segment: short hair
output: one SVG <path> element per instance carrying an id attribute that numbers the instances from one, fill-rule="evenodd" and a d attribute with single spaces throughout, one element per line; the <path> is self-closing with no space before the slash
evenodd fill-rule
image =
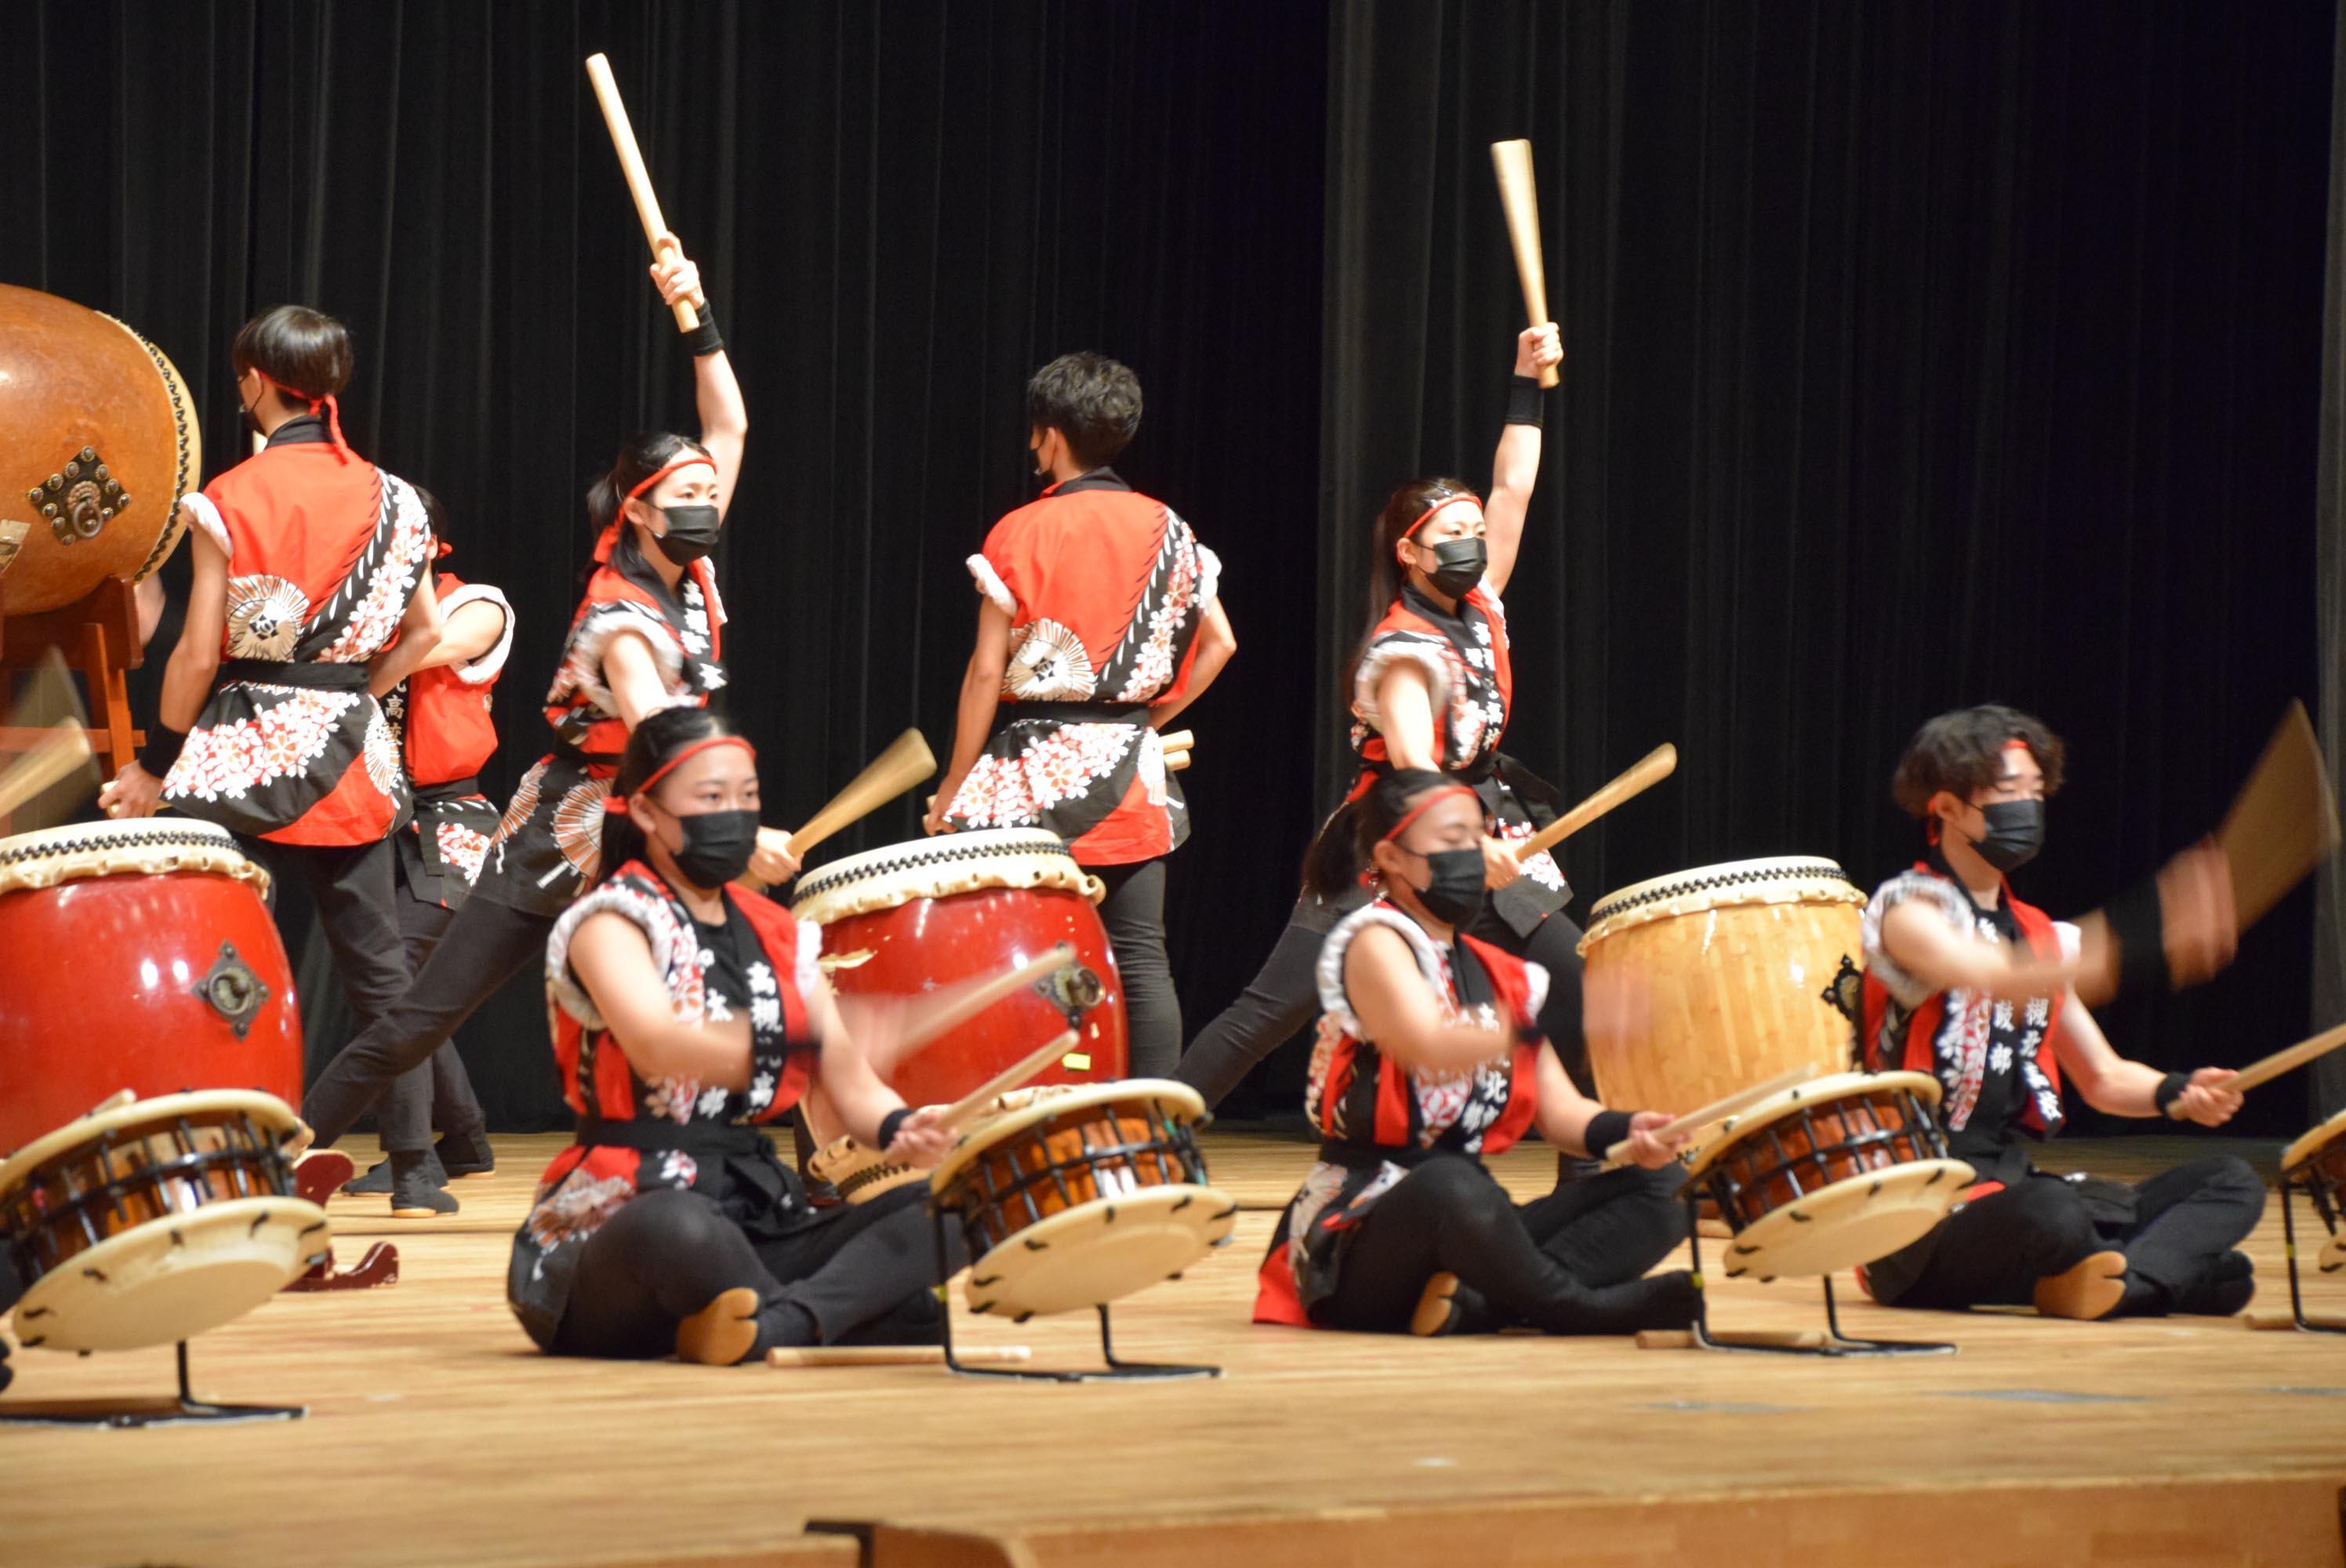
<path id="1" fill-rule="evenodd" d="M 348 331 L 340 321 L 307 306 L 278 305 L 250 319 L 240 330 L 232 342 L 231 361 L 238 375 L 249 369 L 257 370 L 290 395 L 314 400 L 340 394 L 352 372 L 352 351 Z"/>
<path id="2" fill-rule="evenodd" d="M 1107 463 L 1123 451 L 1137 431 L 1142 412 L 1142 392 L 1137 375 L 1126 365 L 1097 352 L 1079 351 L 1060 356 L 1035 372 L 1027 385 L 1026 404 L 1030 427 L 1057 429 L 1066 441 L 1073 459 L 1089 468 Z"/>
<path id="3" fill-rule="evenodd" d="M 2024 742 L 2044 775 L 2045 795 L 2050 797 L 2061 788 L 2066 753 L 2063 741 L 2035 717 L 2003 705 L 1988 704 L 1954 710 L 1931 718 L 1914 733 L 1892 776 L 1892 793 L 1898 806 L 1920 820 L 1929 817 L 1929 801 L 1943 789 L 1968 801 L 1974 792 L 1994 783 L 2002 777 L 2001 752 L 2010 741 Z"/>

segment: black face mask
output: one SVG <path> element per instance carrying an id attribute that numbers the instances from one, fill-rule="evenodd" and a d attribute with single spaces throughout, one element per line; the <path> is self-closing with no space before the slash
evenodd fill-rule
<path id="1" fill-rule="evenodd" d="M 737 809 L 676 817 L 683 836 L 683 846 L 670 852 L 678 871 L 698 888 L 713 891 L 739 878 L 747 870 L 756 847 L 759 812 Z"/>
<path id="2" fill-rule="evenodd" d="M 1426 912 L 1457 929 L 1469 925 L 1481 911 L 1485 899 L 1485 870 L 1483 853 L 1479 847 L 1441 850 L 1420 856 L 1428 865 L 1431 879 L 1423 889 L 1413 889 Z"/>
<path id="3" fill-rule="evenodd" d="M 1488 563 L 1486 544 L 1481 537 L 1447 540 L 1431 546 L 1436 568 L 1427 575 L 1433 588 L 1453 598 L 1460 597 L 1478 585 L 1486 575 Z"/>
<path id="4" fill-rule="evenodd" d="M 2034 859 L 2043 847 L 2045 825 L 2044 803 L 2036 799 L 1993 802 L 1982 808 L 1986 828 L 1985 835 L 1974 842 L 1974 848 L 1987 864 L 1999 871 L 2009 872 Z"/>
<path id="5" fill-rule="evenodd" d="M 684 565 L 709 555 L 718 541 L 721 519 L 718 507 L 705 504 L 660 507 L 668 531 L 658 540 L 660 550 L 674 565 Z"/>

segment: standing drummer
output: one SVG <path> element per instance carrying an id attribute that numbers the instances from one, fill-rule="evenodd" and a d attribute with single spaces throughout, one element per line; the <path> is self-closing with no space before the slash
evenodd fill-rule
<path id="1" fill-rule="evenodd" d="M 1163 906 L 1167 856 L 1188 837 L 1187 807 L 1165 766 L 1158 730 L 1211 685 L 1237 647 L 1218 595 L 1219 562 L 1171 507 L 1137 493 L 1107 465 L 1132 440 L 1142 412 L 1141 388 L 1132 370 L 1101 354 L 1076 351 L 1045 365 L 1027 384 L 1029 446 L 1038 476 L 1050 480 L 1040 498 L 1002 517 L 967 564 L 982 596 L 975 643 L 962 686 L 953 757 L 924 824 L 926 832 L 1040 826 L 1067 840 L 1076 861 L 1107 886 L 1100 911 L 1126 993 L 1133 1074 L 1168 1076 L 1180 1055 L 1180 1012 L 1166 954 Z"/>
<path id="2" fill-rule="evenodd" d="M 2117 1055 L 2072 987 L 2082 972 L 2076 930 L 2014 897 L 2007 874 L 2034 858 L 2044 841 L 2045 800 L 2062 783 L 2064 745 L 2038 718 L 1988 704 L 1940 715 L 1918 729 L 1892 777 L 1893 798 L 1925 826 L 1924 858 L 1877 891 L 1862 919 L 1866 961 L 1860 1049 L 1869 1069 L 1931 1072 L 1940 1081 L 1951 1154 L 1973 1165 L 1978 1179 L 1964 1204 L 1923 1238 L 1861 1271 L 1870 1294 L 1887 1306 L 1943 1308 L 2032 1304 L 2044 1315 L 2085 1319 L 2175 1312 L 2232 1315 L 2254 1297 L 2251 1259 L 2236 1248 L 2259 1220 L 2266 1195 L 2253 1168 L 2231 1156 L 2194 1160 L 2137 1185 L 2050 1176 L 2035 1168 L 2022 1140 L 2047 1140 L 2060 1131 L 2062 1073 L 2096 1110 L 2137 1118 L 2179 1114 L 2209 1127 L 2226 1123 L 2242 1103 L 2225 1068 L 2168 1074 Z M 2170 913 L 2168 939 L 2187 922 Z"/>
<path id="3" fill-rule="evenodd" d="M 100 793 L 109 817 L 148 817 L 160 804 L 225 827 L 273 871 L 300 875 L 315 901 L 352 1012 L 362 1026 L 386 1013 L 407 987 L 408 971 L 395 912 L 391 832 L 409 804 L 396 745 L 378 700 L 431 657 L 442 629 L 428 571 L 434 545 L 423 503 L 413 486 L 356 456 L 342 436 L 335 397 L 352 374 L 352 346 L 343 323 L 308 307 L 282 304 L 247 321 L 231 345 L 241 410 L 266 446 L 178 504 L 192 540 L 192 580 L 183 629 L 164 671 L 158 721 L 147 746 Z"/>

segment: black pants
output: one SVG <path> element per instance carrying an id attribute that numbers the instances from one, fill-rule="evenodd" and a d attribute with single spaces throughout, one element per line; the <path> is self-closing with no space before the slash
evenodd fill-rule
<path id="1" fill-rule="evenodd" d="M 443 1040 L 426 1062 L 400 1074 L 380 1103 L 378 1120 L 381 1140 L 387 1152 L 420 1153 L 431 1148 L 434 1130 L 477 1137 L 485 1135 L 484 1119 L 463 1063 L 452 1040 Z M 420 975 L 456 912 L 418 898 L 403 887 L 399 893 L 398 914 L 411 974 Z"/>
<path id="2" fill-rule="evenodd" d="M 332 954 L 335 971 L 355 1019 L 362 1028 L 389 1013 L 409 988 L 410 972 L 396 912 L 395 848 L 388 838 L 369 844 L 347 847 L 286 844 L 239 834 L 239 846 L 277 878 L 299 878 L 309 891 Z"/>
<path id="3" fill-rule="evenodd" d="M 1686 1238 L 1685 1212 L 1677 1196 L 1681 1172 L 1624 1167 L 1562 1185 L 1546 1196 L 1518 1207 L 1478 1159 L 1437 1158 L 1414 1169 L 1375 1202 L 1345 1250 L 1336 1291 L 1318 1314 L 1331 1328 L 1395 1332 L 1407 1328 L 1427 1281 L 1436 1272 L 1451 1272 L 1512 1319 L 1556 1333 L 1589 1332 L 1588 1291 L 1638 1278 Z"/>
<path id="4" fill-rule="evenodd" d="M 552 1349 L 560 1353 L 622 1359 L 657 1359 L 673 1351 L 677 1325 L 728 1289 L 746 1287 L 758 1292 L 762 1308 L 787 1301 L 811 1316 L 822 1343 L 933 1342 L 938 1336 L 933 1237 L 924 1211 L 925 1184 L 911 1184 L 861 1205 L 834 1207 L 811 1227 L 756 1245 L 711 1197 L 680 1189 L 657 1189 L 630 1199 L 584 1243 Z M 957 1268 L 962 1260 L 957 1236 L 947 1261 Z"/>
<path id="5" fill-rule="evenodd" d="M 1099 911 L 1122 982 L 1127 1013 L 1129 1072 L 1133 1077 L 1171 1077 L 1181 1056 L 1181 1014 L 1166 948 L 1163 911 L 1167 863 L 1160 858 L 1122 865 L 1085 867 L 1107 885 Z"/>
<path id="6" fill-rule="evenodd" d="M 2107 1248 L 2125 1253 L 2128 1273 L 2158 1287 L 2169 1302 L 2187 1301 L 2216 1260 L 2252 1232 L 2262 1214 L 2266 1194 L 2252 1167 L 2234 1156 L 2215 1156 L 2179 1166 L 2131 1188 L 2115 1183 L 2073 1182 L 2039 1173 L 1965 1206 L 1910 1248 L 1869 1269 L 1869 1280 L 1879 1290 L 1887 1277 L 1912 1277 L 1886 1303 L 1902 1308 L 1960 1309 L 1974 1306 L 2029 1304 L 2036 1283 Z"/>
<path id="7" fill-rule="evenodd" d="M 1197 1089 L 1210 1108 L 1219 1104 L 1250 1070 L 1318 1015 L 1317 962 L 1327 936 L 1300 901 L 1269 958 L 1241 994 L 1191 1043 L 1171 1075 Z M 1539 1020 L 1575 1083 L 1586 1093 L 1592 1093 L 1582 1021 L 1580 928 L 1559 912 L 1542 921 L 1527 937 L 1489 916 L 1470 928 L 1470 933 L 1546 968 L 1552 983 Z"/>
<path id="8" fill-rule="evenodd" d="M 332 1061 L 304 1098 L 303 1117 L 316 1132 L 318 1147 L 329 1147 L 384 1096 L 402 1074 L 429 1063 L 465 1019 L 513 976 L 532 964 L 542 965 L 555 920 L 503 905 L 475 892 L 462 904 L 399 1003 L 373 1020 Z"/>

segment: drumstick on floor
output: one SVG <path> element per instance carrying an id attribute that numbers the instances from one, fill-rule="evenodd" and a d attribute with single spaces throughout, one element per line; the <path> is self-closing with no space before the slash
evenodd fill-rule
<path id="1" fill-rule="evenodd" d="M 1654 1137 L 1666 1143 L 1726 1118 L 1810 1079 L 1818 1074 L 1815 1065 L 1803 1065 L 1743 1090 L 1737 1091 L 1691 1113 L 1678 1117 L 1655 1131 Z M 1632 1145 L 1629 1139 L 1619 1140 L 1603 1152 L 1606 1161 L 1616 1165 L 1625 1159 Z"/>
<path id="2" fill-rule="evenodd" d="M 944 1365 L 944 1354 L 942 1345 L 873 1345 L 870 1346 L 771 1347 L 766 1354 L 767 1365 L 777 1369 L 916 1365 Z M 1031 1360 L 1031 1348 L 1021 1345 L 993 1347 L 960 1347 L 955 1358 L 964 1365 L 1010 1364 Z"/>
<path id="3" fill-rule="evenodd" d="M 1517 860 L 1525 860 L 1553 847 L 1675 771 L 1677 755 L 1674 744 L 1665 743 L 1583 800 L 1546 828 L 1514 847 Z"/>
<path id="4" fill-rule="evenodd" d="M 2321 1056 L 2346 1044 L 2346 1024 L 2340 1024 L 2253 1064 L 2220 1087 L 2241 1094 Z M 2166 1115 L 2172 1119 L 2184 1119 L 2178 1102 L 2169 1104 Z"/>

